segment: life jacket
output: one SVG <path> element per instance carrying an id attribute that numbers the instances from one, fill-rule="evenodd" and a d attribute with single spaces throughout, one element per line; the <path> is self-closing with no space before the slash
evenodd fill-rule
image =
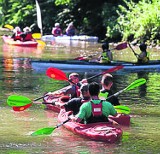
<path id="1" fill-rule="evenodd" d="M 59 36 L 61 33 L 61 29 L 59 28 L 54 28 L 52 32 L 53 35 L 55 36 Z"/>
<path id="2" fill-rule="evenodd" d="M 101 62 L 104 63 L 109 63 L 110 62 L 109 57 L 108 57 L 106 52 L 102 52 L 102 56 L 101 54 L 102 58 L 101 56 Z"/>
<path id="3" fill-rule="evenodd" d="M 91 101 L 90 100 L 92 109 L 92 115 L 87 119 L 87 123 L 91 123 L 102 122 L 108 122 L 108 118 L 103 115 L 102 110 L 102 105 L 103 99 L 102 101 L 101 99 L 99 104 L 95 104 Z"/>
<path id="4" fill-rule="evenodd" d="M 15 42 L 16 40 L 20 40 L 21 42 L 22 38 L 22 37 L 19 35 L 23 33 L 19 31 L 18 31 L 15 36 L 14 38 Z"/>
<path id="5" fill-rule="evenodd" d="M 138 63 L 148 63 L 149 61 L 149 52 L 146 52 L 146 56 L 141 59 L 138 59 Z"/>
<path id="6" fill-rule="evenodd" d="M 66 33 L 68 36 L 74 36 L 75 34 L 75 29 L 74 28 L 72 29 L 68 29 Z"/>
<path id="7" fill-rule="evenodd" d="M 32 38 L 32 33 L 27 33 L 24 39 L 24 41 L 32 41 L 33 37 Z"/>
<path id="8" fill-rule="evenodd" d="M 107 92 L 100 92 L 99 94 L 99 98 L 102 100 L 106 100 L 108 97 L 109 93 Z"/>

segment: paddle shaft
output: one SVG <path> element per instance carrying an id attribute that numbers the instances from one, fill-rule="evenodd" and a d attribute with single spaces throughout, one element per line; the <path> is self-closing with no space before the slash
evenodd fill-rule
<path id="1" fill-rule="evenodd" d="M 137 58 L 138 58 L 138 54 L 135 52 L 130 44 L 131 43 L 128 43 L 130 48 L 136 57 Z"/>
<path id="2" fill-rule="evenodd" d="M 121 65 L 119 66 L 117 66 L 107 70 L 107 71 L 102 72 L 98 74 L 91 77 L 87 78 L 87 80 L 90 80 L 99 76 L 103 75 L 107 73 L 111 73 L 119 70 L 123 68 L 123 66 Z"/>
<path id="3" fill-rule="evenodd" d="M 68 118 L 68 119 L 57 125 L 55 128 L 58 128 L 69 121 L 70 121 L 70 118 Z"/>

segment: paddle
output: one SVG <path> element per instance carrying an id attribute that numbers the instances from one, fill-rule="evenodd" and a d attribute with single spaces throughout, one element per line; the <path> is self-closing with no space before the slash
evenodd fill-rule
<path id="1" fill-rule="evenodd" d="M 128 46 L 127 47 L 127 42 L 124 42 L 117 45 L 117 46 L 109 50 L 122 50 L 127 48 Z M 74 60 L 78 60 L 82 61 L 83 60 L 88 60 L 86 59 L 87 57 L 80 56 L 75 58 L 74 59 Z M 93 55 L 90 57 L 94 56 L 96 55 Z"/>
<path id="2" fill-rule="evenodd" d="M 9 96 L 7 100 L 7 104 L 12 107 L 23 107 L 27 105 L 32 103 L 32 101 L 36 101 L 48 96 L 49 95 L 42 96 L 33 100 L 29 99 L 28 97 L 17 95 L 12 95 L 10 96 Z"/>
<path id="3" fill-rule="evenodd" d="M 118 106 L 114 106 L 114 107 L 118 113 L 129 114 L 130 114 L 130 108 L 126 106 L 120 105 L 116 105 Z"/>
<path id="4" fill-rule="evenodd" d="M 34 39 L 41 39 L 42 35 L 39 33 L 33 33 L 32 36 Z"/>
<path id="5" fill-rule="evenodd" d="M 128 86 L 122 90 L 121 90 L 118 92 L 108 97 L 108 99 L 114 96 L 116 96 L 120 94 L 125 91 L 128 91 L 140 86 L 140 85 L 144 85 L 142 84 L 146 83 L 146 79 L 142 78 L 141 78 L 139 79 L 138 79 L 133 82 Z"/>
<path id="6" fill-rule="evenodd" d="M 128 41 L 128 44 L 130 48 L 136 57 L 137 58 L 138 58 L 138 54 L 134 51 L 130 43 Z"/>
<path id="7" fill-rule="evenodd" d="M 59 124 L 54 127 L 48 127 L 40 129 L 36 131 L 31 134 L 32 136 L 43 135 L 49 135 L 57 128 L 58 128 L 70 120 L 71 119 L 68 119 Z"/>
<path id="8" fill-rule="evenodd" d="M 7 104 L 12 107 L 14 111 L 22 111 L 28 108 L 32 105 L 32 100 L 24 96 L 14 95 L 10 95 L 12 96 L 9 96 L 7 100 Z M 46 72 L 47 76 L 50 76 L 48 77 L 53 78 L 59 80 L 63 80 L 68 81 L 70 82 L 65 73 L 62 71 L 56 68 L 48 68 Z M 117 66 L 115 67 L 114 67 L 110 69 L 108 69 L 108 70 L 96 75 L 89 78 L 87 79 L 89 80 L 104 74 L 107 73 L 109 73 L 114 72 L 123 68 L 123 66 Z M 34 101 L 36 101 L 43 98 L 49 96 L 47 95 L 43 96 L 42 96 L 33 100 Z M 53 103 L 48 103 L 51 104 Z M 53 104 L 54 106 L 54 103 Z"/>
<path id="9" fill-rule="evenodd" d="M 69 81 L 70 82 L 65 73 L 62 71 L 56 68 L 51 68 L 53 67 L 49 68 L 48 68 L 46 72 L 46 75 L 51 78 L 54 79 L 58 80 Z M 93 76 L 88 78 L 87 80 L 90 80 L 99 76 L 103 75 L 107 73 L 111 73 L 119 70 L 123 68 L 125 66 L 120 65 L 118 66 L 116 66 L 105 71 Z"/>
<path id="10" fill-rule="evenodd" d="M 4 27 L 12 31 L 14 28 L 12 25 L 7 24 L 5 25 L 4 26 Z"/>
<path id="11" fill-rule="evenodd" d="M 127 47 L 127 42 L 125 42 L 118 44 L 115 48 L 109 49 L 112 50 L 122 50 L 127 48 L 128 46 Z"/>
<path id="12" fill-rule="evenodd" d="M 113 95 L 112 95 L 108 98 L 114 97 L 112 96 L 116 96 L 121 93 L 125 91 L 127 91 L 135 88 L 147 82 L 146 81 L 144 78 L 139 78 L 141 79 L 138 79 L 133 82 L 128 86 L 124 89 L 118 92 Z M 56 128 L 57 128 L 57 126 L 55 127 L 49 127 L 43 128 L 38 130 L 31 134 L 34 136 L 39 135 L 48 135 L 52 133 L 55 129 Z M 118 111 L 122 111 L 122 109 L 124 114 L 124 110 L 126 114 L 129 114 L 130 113 L 130 109 L 128 107 L 119 105 L 118 106 L 114 106 Z M 61 124 L 60 125 L 60 126 L 67 122 L 68 120 L 69 122 L 69 119 L 65 121 Z"/>

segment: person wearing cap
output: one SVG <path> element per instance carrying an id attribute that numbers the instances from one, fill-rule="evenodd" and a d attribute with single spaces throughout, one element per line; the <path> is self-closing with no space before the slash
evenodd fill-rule
<path id="1" fill-rule="evenodd" d="M 33 40 L 31 29 L 29 27 L 25 27 L 23 30 L 23 34 L 22 32 L 21 36 L 23 39 L 23 41 L 33 41 L 34 39 Z"/>
<path id="2" fill-rule="evenodd" d="M 21 41 L 23 38 L 21 36 L 22 32 L 20 28 L 21 27 L 16 26 L 13 31 L 13 35 L 10 37 L 13 38 L 14 41 L 19 40 Z"/>
<path id="3" fill-rule="evenodd" d="M 69 36 L 74 36 L 76 32 L 76 28 L 74 27 L 73 22 L 71 22 L 66 29 L 66 35 Z"/>
<path id="4" fill-rule="evenodd" d="M 62 31 L 60 27 L 60 24 L 59 23 L 55 23 L 55 27 L 53 27 L 52 32 L 53 36 L 57 37 L 58 36 L 62 36 L 62 34 L 63 36 Z"/>
<path id="5" fill-rule="evenodd" d="M 98 96 L 100 92 L 100 85 L 98 83 L 94 82 L 93 82 L 89 84 L 89 92 L 91 99 L 90 101 L 82 104 L 78 113 L 76 116 L 71 116 L 72 121 L 81 122 L 83 119 L 85 122 L 86 123 L 90 123 L 103 122 L 107 122 L 109 121 L 108 118 L 109 115 L 116 116 L 117 114 L 117 113 L 112 104 L 109 102 L 102 100 L 100 100 Z"/>
<path id="6" fill-rule="evenodd" d="M 87 81 L 88 80 L 84 79 L 80 82 L 79 78 L 79 74 L 77 73 L 72 73 L 69 75 L 69 79 L 70 85 L 59 90 L 57 90 L 59 91 L 55 93 L 54 91 L 53 94 L 53 95 L 57 97 L 63 96 L 65 95 L 69 95 L 71 99 L 72 98 L 79 97 L 80 95 L 80 88 L 83 83 L 87 83 Z"/>
<path id="7" fill-rule="evenodd" d="M 99 58 L 99 62 L 102 63 L 111 63 L 112 59 L 113 61 L 113 56 L 111 51 L 109 49 L 109 44 L 110 43 L 106 42 L 102 44 L 102 49 L 103 51 L 100 57 Z"/>
<path id="8" fill-rule="evenodd" d="M 99 97 L 100 99 L 109 101 L 112 105 L 117 106 L 115 105 L 120 105 L 120 103 L 118 97 L 114 96 L 112 96 L 112 97 L 108 99 L 109 96 L 113 95 L 113 93 L 111 89 L 113 84 L 113 76 L 111 74 L 107 73 L 108 74 L 104 74 L 102 77 L 101 81 L 102 89 L 100 90 Z"/>
<path id="9" fill-rule="evenodd" d="M 148 63 L 149 61 L 149 53 L 145 50 L 147 50 L 147 45 L 145 43 L 141 43 L 139 47 L 141 51 L 141 53 L 140 54 L 136 54 L 138 59 L 138 63 Z"/>
<path id="10" fill-rule="evenodd" d="M 68 111 L 72 111 L 73 115 L 76 115 L 79 111 L 80 106 L 84 103 L 90 101 L 90 97 L 88 85 L 89 84 L 85 83 L 81 85 L 80 90 L 80 97 L 70 99 L 69 101 L 61 106 L 61 108 L 68 112 Z"/>

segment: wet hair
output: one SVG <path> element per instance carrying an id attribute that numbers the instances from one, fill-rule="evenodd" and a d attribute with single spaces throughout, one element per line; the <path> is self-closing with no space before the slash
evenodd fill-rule
<path id="1" fill-rule="evenodd" d="M 88 83 L 85 83 L 81 85 L 80 89 L 81 93 L 86 92 L 90 89 L 89 88 Z"/>
<path id="2" fill-rule="evenodd" d="M 98 95 L 100 91 L 100 87 L 98 83 L 97 82 L 93 82 L 89 84 L 89 92 L 91 96 L 97 96 Z"/>
<path id="3" fill-rule="evenodd" d="M 103 51 L 104 50 L 108 50 L 109 48 L 109 43 L 103 43 L 102 46 Z"/>
<path id="4" fill-rule="evenodd" d="M 148 46 L 144 43 L 141 43 L 139 47 L 141 51 L 146 51 L 147 47 Z"/>
<path id="5" fill-rule="evenodd" d="M 103 75 L 101 80 L 101 84 L 103 84 L 107 86 L 108 86 L 110 82 L 113 82 L 113 76 L 110 74 L 108 73 Z"/>

